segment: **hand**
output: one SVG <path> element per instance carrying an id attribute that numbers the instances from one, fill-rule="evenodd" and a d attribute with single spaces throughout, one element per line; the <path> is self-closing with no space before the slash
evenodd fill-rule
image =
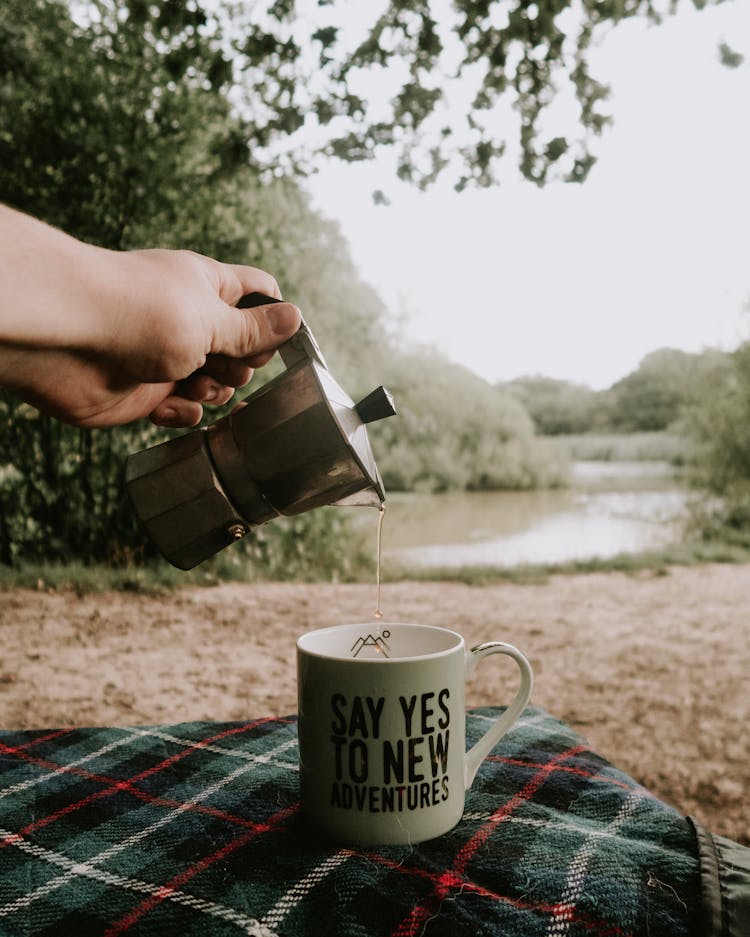
<path id="1" fill-rule="evenodd" d="M 254 290 L 281 298 L 275 279 L 257 268 L 222 263 L 192 252 L 162 250 L 111 252 L 87 245 L 5 208 L 0 213 L 0 279 L 9 300 L 0 306 L 0 382 L 41 410 L 81 427 L 112 426 L 148 416 L 159 425 L 188 427 L 200 422 L 203 404 L 222 405 L 252 377 L 253 369 L 267 362 L 276 348 L 298 330 L 301 315 L 294 306 L 284 303 L 241 310 L 234 306 L 241 296 Z M 9 215 L 15 248 L 1 230 Z M 12 289 L 20 278 L 23 288 Z"/>

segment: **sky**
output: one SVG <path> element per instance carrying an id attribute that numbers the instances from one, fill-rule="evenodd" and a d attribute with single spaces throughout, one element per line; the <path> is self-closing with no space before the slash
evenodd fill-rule
<path id="1" fill-rule="evenodd" d="M 329 164 L 307 182 L 316 209 L 338 222 L 362 276 L 381 295 L 405 342 L 428 344 L 494 383 L 536 373 L 604 389 L 636 368 L 646 353 L 664 346 L 696 352 L 709 347 L 731 349 L 750 336 L 750 3 L 735 0 L 698 12 L 689 4 L 658 27 L 631 21 L 614 28 L 590 55 L 593 76 L 611 86 L 609 109 L 615 120 L 596 144 L 598 162 L 583 185 L 555 183 L 540 189 L 507 172 L 500 187 L 454 193 L 447 183 L 422 193 L 394 179 L 389 163 Z M 722 40 L 747 57 L 742 67 L 730 70 L 719 63 L 718 46 Z M 385 189 L 391 205 L 373 205 L 372 191 Z"/>

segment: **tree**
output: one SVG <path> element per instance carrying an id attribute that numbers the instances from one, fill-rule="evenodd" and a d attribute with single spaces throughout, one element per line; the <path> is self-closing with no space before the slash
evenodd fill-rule
<path id="1" fill-rule="evenodd" d="M 712 356 L 696 386 L 692 402 L 685 410 L 682 427 L 693 444 L 690 465 L 692 481 L 701 496 L 693 502 L 693 524 L 699 534 L 707 540 L 716 539 L 749 547 L 750 543 L 750 342 L 746 342 L 730 355 Z"/>
<path id="2" fill-rule="evenodd" d="M 583 182 L 595 161 L 594 142 L 611 119 L 605 104 L 609 91 L 591 72 L 588 59 L 592 43 L 604 30 L 636 16 L 658 22 L 679 8 L 681 0 L 454 0 L 450 7 L 440 0 L 383 0 L 379 7 L 346 4 L 344 0 L 275 0 L 268 4 L 244 4 L 223 0 L 84 0 L 71 2 L 79 33 L 61 35 L 58 22 L 68 6 L 61 0 L 8 0 L 3 5 L 7 32 L 23 33 L 25 19 L 45 20 L 41 44 L 73 64 L 82 39 L 94 38 L 99 59 L 89 73 L 76 75 L 77 82 L 102 84 L 105 93 L 95 104 L 118 114 L 117 135 L 134 141 L 181 138 L 196 124 L 191 118 L 191 99 L 211 90 L 223 92 L 218 114 L 201 127 L 214 134 L 219 123 L 221 144 L 201 151 L 207 174 L 226 161 L 240 159 L 270 176 L 311 169 L 319 156 L 365 161 L 388 149 L 395 153 L 397 175 L 424 188 L 441 175 L 450 175 L 457 189 L 495 184 L 506 161 L 514 158 L 523 177 L 541 186 L 552 178 Z M 129 187 L 133 204 L 141 197 L 131 182 L 146 170 L 162 175 L 172 162 L 166 157 L 143 166 L 118 159 L 108 167 L 112 178 Z M 57 126 L 50 141 L 37 140 L 39 158 L 64 141 L 69 148 L 82 144 L 80 112 L 70 123 Z M 559 100 L 573 104 L 577 115 L 562 133 L 550 131 L 548 117 Z M 67 103 L 75 113 L 76 89 L 67 81 L 43 103 L 54 110 Z M 742 63 L 742 56 L 724 45 L 720 59 L 732 68 Z M 35 50 L 28 48 L 27 83 L 33 90 Z M 136 85 L 141 106 L 131 110 Z M 122 226 L 125 221 L 112 213 L 109 223 Z M 226 123 L 226 102 L 231 101 L 232 120 Z M 118 88 L 132 104 L 121 104 Z M 708 0 L 692 0 L 701 9 Z M 32 154 L 29 167 L 40 164 Z M 85 184 L 75 191 L 86 196 Z"/>
<path id="3" fill-rule="evenodd" d="M 611 410 L 609 415 L 614 430 L 625 432 L 665 430 L 678 420 L 684 407 L 691 399 L 695 389 L 697 379 L 703 370 L 711 366 L 713 356 L 709 353 L 702 355 L 692 354 L 675 349 L 665 348 L 652 352 L 643 358 L 637 369 L 613 385 L 609 392 Z"/>
<path id="4" fill-rule="evenodd" d="M 506 385 L 507 389 L 521 401 L 534 421 L 538 433 L 545 435 L 574 434 L 587 432 L 595 428 L 601 421 L 601 412 L 602 408 L 600 395 L 589 387 L 561 380 L 538 376 L 518 378 Z"/>
<path id="5" fill-rule="evenodd" d="M 241 251 L 245 235 L 214 209 L 226 194 L 224 187 L 238 166 L 246 164 L 243 125 L 221 93 L 226 64 L 206 16 L 194 4 L 177 2 L 147 3 L 135 0 L 127 4 L 101 2 L 75 5 L 76 10 L 87 14 L 83 25 L 75 21 L 63 0 L 5 0 L 0 9 L 0 142 L 0 198 L 89 242 L 117 250 L 174 241 L 186 248 L 198 243 L 224 256 Z"/>
<path id="6" fill-rule="evenodd" d="M 611 120 L 605 105 L 609 90 L 592 73 L 588 61 L 591 43 L 607 29 L 635 16 L 657 23 L 680 7 L 677 0 L 454 0 L 450 6 L 440 0 L 386 0 L 368 16 L 344 1 L 278 0 L 268 9 L 267 30 L 234 47 L 253 66 L 264 60 L 272 72 L 284 65 L 284 72 L 268 82 L 247 82 L 250 93 L 272 102 L 278 113 L 263 128 L 267 134 L 303 127 L 307 136 L 318 129 L 324 154 L 350 160 L 369 160 L 387 147 L 396 149 L 398 175 L 424 188 L 442 174 L 450 174 L 458 191 L 469 185 L 488 186 L 497 182 L 503 158 L 516 158 L 521 176 L 541 186 L 551 178 L 582 183 L 595 161 L 593 142 Z M 578 113 L 564 133 L 550 132 L 548 118 L 559 100 L 573 105 Z M 721 61 L 736 66 L 739 55 L 726 48 Z M 310 36 L 318 53 L 315 60 L 309 54 Z M 696 9 L 706 6 L 706 0 L 692 0 Z"/>
<path id="7" fill-rule="evenodd" d="M 450 7 L 440 0 L 382 0 L 379 10 L 346 4 L 344 0 L 274 0 L 268 5 L 215 0 L 5 0 L 0 11 L 0 76 L 3 98 L 18 124 L 11 133 L 0 124 L 0 143 L 12 152 L 20 145 L 36 194 L 28 210 L 44 205 L 44 191 L 60 183 L 57 165 L 62 159 L 70 199 L 61 217 L 41 216 L 96 242 L 125 247 L 151 230 L 138 230 L 143 208 L 167 230 L 183 198 L 211 197 L 211 185 L 240 163 L 269 178 L 311 170 L 320 157 L 367 161 L 387 149 L 395 153 L 397 175 L 424 188 L 442 174 L 451 175 L 457 189 L 495 184 L 505 160 L 514 157 L 523 177 L 541 186 L 551 178 L 583 182 L 595 160 L 592 144 L 611 119 L 604 106 L 609 90 L 591 74 L 587 55 L 597 35 L 627 19 L 640 16 L 656 23 L 679 8 L 681 0 L 454 0 Z M 548 131 L 547 115 L 567 96 L 578 111 L 563 135 Z M 744 58 L 725 45 L 719 54 L 728 67 L 737 67 Z M 102 152 L 102 139 L 92 128 L 106 125 L 111 145 Z M 94 229 L 91 223 L 91 203 L 103 199 Z M 54 87 L 44 77 L 51 67 L 60 79 Z M 13 107 L 18 95 L 25 95 L 25 107 Z M 691 0 L 700 9 L 708 0 Z"/>
<path id="8" fill-rule="evenodd" d="M 386 486 L 394 490 L 459 490 L 528 489 L 558 482 L 557 467 L 551 464 L 544 448 L 535 440 L 532 423 L 525 409 L 511 393 L 491 385 L 464 367 L 452 363 L 430 350 L 418 349 L 393 358 L 385 367 L 386 381 L 397 402 L 399 419 L 385 421 L 373 445 Z"/>

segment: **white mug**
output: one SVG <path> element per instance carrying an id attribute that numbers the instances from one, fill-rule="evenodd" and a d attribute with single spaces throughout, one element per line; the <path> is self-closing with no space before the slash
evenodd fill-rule
<path id="1" fill-rule="evenodd" d="M 319 831 L 342 844 L 363 845 L 418 843 L 438 836 L 453 828 L 462 818 L 465 796 L 482 761 L 511 727 L 529 701 L 533 680 L 530 663 L 514 646 L 494 641 L 467 650 L 462 635 L 446 629 L 418 624 L 376 622 L 332 627 L 304 634 L 297 643 L 300 772 L 302 807 L 307 820 Z M 513 701 L 469 751 L 465 752 L 465 684 L 480 660 L 491 654 L 509 655 L 519 666 L 522 681 Z"/>

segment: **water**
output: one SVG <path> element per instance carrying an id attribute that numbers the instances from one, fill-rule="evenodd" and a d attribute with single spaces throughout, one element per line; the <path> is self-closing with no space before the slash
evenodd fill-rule
<path id="1" fill-rule="evenodd" d="M 457 493 L 438 495 L 388 495 L 388 525 L 383 552 L 384 560 L 420 567 L 505 566 L 564 562 L 577 559 L 604 558 L 621 553 L 655 549 L 680 540 L 687 495 L 666 463 L 583 462 L 574 464 L 571 488 L 557 491 Z"/>

